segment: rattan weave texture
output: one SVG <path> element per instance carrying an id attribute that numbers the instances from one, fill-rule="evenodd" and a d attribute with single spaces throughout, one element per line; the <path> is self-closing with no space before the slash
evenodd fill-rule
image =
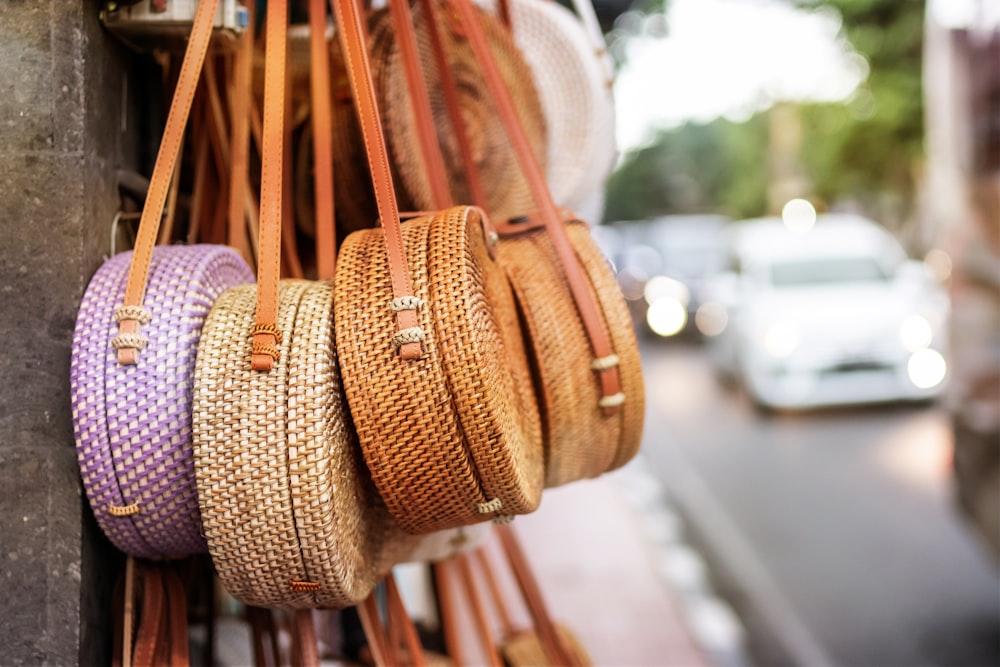
<path id="1" fill-rule="evenodd" d="M 417 312 L 425 337 L 423 358 L 409 361 L 399 358 L 393 347 L 394 317 L 383 230 L 364 230 L 348 237 L 341 250 L 335 282 L 335 315 L 337 344 L 347 398 L 365 458 L 376 486 L 398 525 L 408 532 L 423 533 L 475 523 L 491 518 L 534 511 L 540 501 L 544 469 L 539 416 L 513 298 L 502 269 L 490 258 L 479 209 L 457 207 L 401 225 L 415 295 L 424 302 Z"/>
<path id="2" fill-rule="evenodd" d="M 444 6 L 437 16 L 445 18 L 441 33 L 456 85 L 460 110 L 472 147 L 473 157 L 486 192 L 487 202 L 474 202 L 467 181 L 467 174 L 448 114 L 424 13 L 418 3 L 413 9 L 419 52 L 428 85 L 432 114 L 446 165 L 455 203 L 482 205 L 492 220 L 503 220 L 528 210 L 533 200 L 514 153 L 470 47 Z M 384 125 L 392 159 L 404 187 L 417 211 L 433 209 L 429 180 L 418 150 L 417 126 L 390 20 L 387 15 L 374 23 L 372 32 L 373 74 L 385 114 Z M 479 18 L 503 78 L 515 101 L 519 116 L 534 153 L 544 169 L 547 159 L 548 136 L 542 102 L 531 69 L 506 28 L 491 13 L 480 11 Z"/>
<path id="3" fill-rule="evenodd" d="M 513 38 L 529 66 L 543 109 L 548 138 L 546 177 L 555 204 L 575 211 L 586 219 L 599 223 L 600 209 L 595 217 L 585 216 L 595 208 L 588 200 L 595 192 L 602 191 L 616 159 L 614 102 L 610 82 L 580 18 L 559 3 L 548 0 L 510 0 Z M 493 0 L 479 0 L 486 6 L 491 8 L 497 3 Z"/>
<path id="4" fill-rule="evenodd" d="M 149 340 L 136 365 L 119 365 L 110 342 L 119 331 L 113 313 L 122 301 L 132 252 L 120 253 L 101 266 L 88 285 L 78 312 L 72 347 L 70 389 L 77 452 L 84 488 L 99 525 L 116 547 L 131 555 L 149 558 L 205 553 L 195 484 L 191 428 L 191 398 L 196 352 L 204 320 L 216 297 L 230 287 L 255 280 L 252 272 L 236 252 L 220 245 L 161 246 L 154 249 L 144 303 L 152 317 L 142 332 Z"/>
<path id="5" fill-rule="evenodd" d="M 352 605 L 366 597 L 376 582 L 378 559 L 388 515 L 376 495 L 361 458 L 343 399 L 333 337 L 333 287 L 330 281 L 285 281 L 281 281 L 277 324 L 284 333 L 276 366 L 268 372 L 250 370 L 250 332 L 255 316 L 256 286 L 246 286 L 228 291 L 219 298 L 205 325 L 197 368 L 194 403 L 195 464 L 205 534 L 219 577 L 231 595 L 249 605 L 285 608 L 337 608 Z"/>
<path id="6" fill-rule="evenodd" d="M 554 487 L 584 478 L 591 478 L 621 466 L 634 456 L 640 444 L 645 409 L 644 390 L 638 346 L 628 310 L 614 276 L 584 223 L 577 221 L 566 225 L 568 237 L 589 279 L 589 285 L 601 309 L 617 356 L 624 402 L 619 412 L 605 416 L 597 405 L 601 395 L 589 363 L 593 356 L 585 330 L 566 282 L 548 232 L 541 228 L 503 237 L 500 243 L 499 261 L 508 273 L 524 323 L 540 401 L 546 454 L 546 487 Z"/>

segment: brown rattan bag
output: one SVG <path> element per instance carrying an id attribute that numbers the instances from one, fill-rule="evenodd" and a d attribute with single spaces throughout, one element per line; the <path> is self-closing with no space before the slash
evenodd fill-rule
<path id="1" fill-rule="evenodd" d="M 204 532 L 219 578 L 231 595 L 248 605 L 284 608 L 343 607 L 362 601 L 375 585 L 383 539 L 389 519 L 365 469 L 344 402 L 333 339 L 333 280 L 278 280 L 281 240 L 285 32 L 287 4 L 268 3 L 258 284 L 228 290 L 216 301 L 204 326 L 197 359 L 193 406 L 195 465 Z M 332 255 L 332 208 L 316 206 L 328 213 L 316 227 Z"/>
<path id="2" fill-rule="evenodd" d="M 518 157 L 519 166 L 530 184 L 537 215 L 530 218 L 516 218 L 497 225 L 501 237 L 499 261 L 505 268 L 513 286 L 525 328 L 542 415 L 546 454 L 546 487 L 595 476 L 623 465 L 634 456 L 640 443 L 645 407 L 639 350 L 627 307 L 613 274 L 583 222 L 566 225 L 551 199 L 541 168 L 533 156 L 514 109 L 514 103 L 499 74 L 478 22 L 478 14 L 468 0 L 453 0 L 449 3 L 461 18 L 461 22 Z"/>
<path id="3" fill-rule="evenodd" d="M 340 251 L 335 281 L 336 340 L 345 391 L 366 463 L 381 496 L 398 525 L 408 532 L 423 533 L 534 511 L 540 501 L 544 471 L 539 417 L 513 297 L 502 268 L 494 260 L 496 236 L 482 212 L 472 207 L 456 207 L 400 223 L 358 9 L 351 0 L 335 2 L 343 51 L 365 138 L 381 226 L 349 235 Z"/>
<path id="4" fill-rule="evenodd" d="M 428 22 L 424 8 L 418 4 L 411 8 L 420 68 L 426 80 L 433 126 L 445 163 L 454 203 L 476 202 L 495 221 L 523 212 L 531 204 L 531 193 L 521 173 L 491 97 L 484 86 L 469 45 L 446 13 L 436 13 L 439 23 Z M 396 29 L 388 10 L 373 11 L 368 21 L 372 74 L 381 114 L 383 131 L 395 178 L 394 182 L 400 210 L 427 211 L 439 209 L 425 164 L 419 153 L 419 132 Z M 336 184 L 338 201 L 346 201 L 338 210 L 338 226 L 353 230 L 371 227 L 376 213 L 370 186 L 355 167 L 364 154 L 363 140 L 351 107 L 344 76 L 336 76 L 335 108 L 337 116 L 334 147 L 336 164 L 341 173 L 354 171 Z M 502 24 L 486 11 L 478 10 L 486 36 L 503 78 L 515 97 L 518 114 L 537 160 L 546 163 L 547 135 L 542 104 L 527 62 Z M 469 140 L 469 156 L 486 186 L 482 197 L 475 198 L 447 112 L 446 91 L 454 92 L 452 103 L 460 110 Z M 432 40 L 439 40 L 449 63 L 445 69 L 433 57 Z M 334 72 L 344 68 L 341 52 L 335 49 Z M 446 76 L 454 84 L 446 88 L 441 81 Z"/>

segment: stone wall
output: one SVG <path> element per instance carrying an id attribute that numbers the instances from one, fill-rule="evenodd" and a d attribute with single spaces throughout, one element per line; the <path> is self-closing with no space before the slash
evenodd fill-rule
<path id="1" fill-rule="evenodd" d="M 97 0 L 5 0 L 0 3 L 0 277 L 2 360 L 0 391 L 0 659 L 3 665 L 96 665 L 109 663 L 110 639 L 108 609 L 111 584 L 121 561 L 99 532 L 82 492 L 74 449 L 68 383 L 71 342 L 76 309 L 89 279 L 107 253 L 110 223 L 119 205 L 115 171 L 134 164 L 136 124 L 124 111 L 135 104 L 128 93 L 127 69 L 132 57 L 99 26 Z"/>

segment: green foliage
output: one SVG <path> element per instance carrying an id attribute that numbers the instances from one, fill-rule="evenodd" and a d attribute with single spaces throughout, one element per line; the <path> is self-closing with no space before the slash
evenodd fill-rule
<path id="1" fill-rule="evenodd" d="M 873 216 L 893 226 L 905 223 L 914 206 L 917 174 L 923 158 L 923 114 L 922 65 L 924 0 L 791 0 L 804 9 L 834 9 L 842 16 L 842 33 L 868 65 L 869 76 L 848 103 L 804 104 L 800 109 L 802 124 L 801 169 L 812 188 L 812 196 L 828 204 L 851 202 L 859 205 Z M 688 124 L 673 130 L 661 131 L 652 145 L 627 155 L 609 181 L 606 220 L 636 219 L 668 213 L 721 212 L 739 218 L 765 213 L 769 172 L 767 114 L 762 112 L 744 124 L 720 119 L 705 125 Z"/>
<path id="2" fill-rule="evenodd" d="M 835 9 L 842 17 L 842 31 L 855 50 L 868 61 L 869 75 L 849 104 L 807 105 L 803 107 L 803 143 L 802 162 L 817 194 L 828 201 L 852 200 L 891 224 L 901 224 L 913 210 L 916 186 L 916 173 L 923 156 L 923 115 L 922 65 L 924 0 L 796 0 L 797 5 L 812 8 L 822 6 Z"/>
<path id="3" fill-rule="evenodd" d="M 735 123 L 721 118 L 707 124 L 689 123 L 675 129 L 660 131 L 652 144 L 627 155 L 609 181 L 605 220 L 633 220 L 669 213 L 725 213 L 734 217 L 746 217 L 762 213 L 766 202 L 766 152 L 767 134 L 765 117 L 759 116 L 745 123 Z"/>

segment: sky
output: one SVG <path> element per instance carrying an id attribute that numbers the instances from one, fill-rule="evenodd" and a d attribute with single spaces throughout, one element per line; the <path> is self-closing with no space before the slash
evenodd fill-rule
<path id="1" fill-rule="evenodd" d="M 769 106 L 773 100 L 832 101 L 847 99 L 867 74 L 867 64 L 838 36 L 839 20 L 835 14 L 798 11 L 782 0 L 670 0 L 665 29 L 659 19 L 645 27 L 626 16 L 621 27 L 634 34 L 622 42 L 627 61 L 618 74 L 615 86 L 618 146 L 622 152 L 648 144 L 658 127 L 674 127 L 690 120 L 704 123 L 720 116 L 740 119 Z"/>

